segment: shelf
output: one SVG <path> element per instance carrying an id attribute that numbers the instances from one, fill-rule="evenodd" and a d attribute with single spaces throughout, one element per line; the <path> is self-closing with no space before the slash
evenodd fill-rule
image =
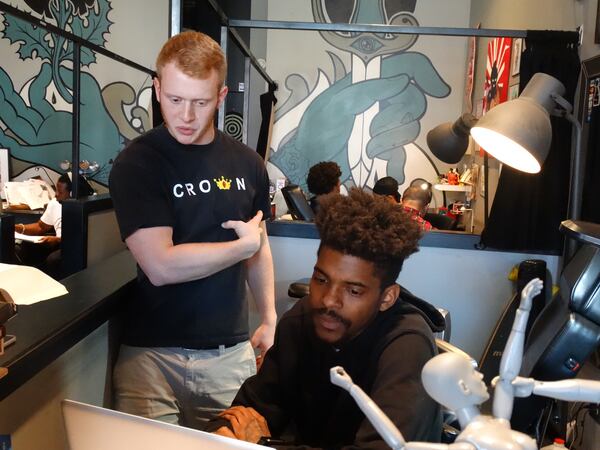
<path id="1" fill-rule="evenodd" d="M 460 185 L 440 184 L 436 184 L 435 183 L 434 188 L 441 191 L 445 191 L 466 192 L 471 192 L 473 186 L 469 185 Z"/>

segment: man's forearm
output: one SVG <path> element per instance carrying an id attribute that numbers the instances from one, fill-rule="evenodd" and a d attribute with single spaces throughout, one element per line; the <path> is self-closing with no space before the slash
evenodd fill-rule
<path id="1" fill-rule="evenodd" d="M 15 224 L 15 231 L 22 234 L 31 235 L 41 235 L 47 232 L 51 227 L 47 225 L 40 221 L 36 222 L 27 224 L 18 223 L 20 224 Z"/>
<path id="2" fill-rule="evenodd" d="M 248 247 L 246 241 L 240 239 L 226 242 L 208 243 L 188 243 L 173 245 L 172 238 L 172 229 L 165 227 L 157 228 L 141 229 L 127 238 L 126 242 L 134 257 L 152 284 L 157 286 L 191 281 L 209 276 L 252 256 L 256 248 Z"/>
<path id="3" fill-rule="evenodd" d="M 155 269 L 155 274 L 159 277 L 156 281 L 160 284 L 171 284 L 187 282 L 207 277 L 227 268 L 247 258 L 246 252 L 240 248 L 238 240 L 220 243 L 197 243 L 179 244 L 168 249 Z"/>
<path id="4" fill-rule="evenodd" d="M 275 308 L 274 277 L 273 261 L 268 238 L 263 223 L 263 230 L 261 247 L 256 254 L 247 260 L 248 278 L 248 283 L 251 291 L 256 303 L 257 308 L 260 314 L 262 324 L 270 325 L 274 326 L 277 318 Z"/>

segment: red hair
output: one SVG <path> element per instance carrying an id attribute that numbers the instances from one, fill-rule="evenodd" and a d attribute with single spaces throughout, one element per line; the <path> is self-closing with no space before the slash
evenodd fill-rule
<path id="1" fill-rule="evenodd" d="M 156 60 L 156 68 L 159 80 L 161 75 L 161 71 L 165 66 L 171 62 L 175 64 L 177 68 L 190 77 L 198 79 L 205 79 L 209 77 L 212 70 L 217 72 L 220 86 L 223 86 L 227 69 L 227 64 L 225 56 L 218 43 L 204 33 L 193 31 L 186 31 L 171 37 L 163 46 Z"/>

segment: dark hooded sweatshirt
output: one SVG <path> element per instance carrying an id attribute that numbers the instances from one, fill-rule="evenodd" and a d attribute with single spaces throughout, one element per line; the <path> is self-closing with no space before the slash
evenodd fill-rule
<path id="1" fill-rule="evenodd" d="M 251 406 L 266 418 L 272 437 L 292 436 L 292 446 L 307 448 L 338 448 L 385 449 L 389 448 L 361 411 L 348 393 L 330 382 L 329 368 L 339 365 L 344 367 L 355 383 L 364 390 L 400 430 L 407 441 L 439 441 L 441 434 L 441 418 L 439 406 L 425 392 L 420 378 L 423 365 L 437 353 L 432 332 L 444 329 L 444 319 L 435 308 L 402 289 L 400 297 L 393 306 L 384 312 L 379 312 L 375 319 L 361 334 L 337 349 L 319 340 L 315 335 L 307 299 L 302 299 L 281 318 L 276 330 L 274 346 L 268 351 L 259 374 L 245 380 L 232 405 Z M 209 428 L 213 430 L 226 423 L 218 421 Z"/>

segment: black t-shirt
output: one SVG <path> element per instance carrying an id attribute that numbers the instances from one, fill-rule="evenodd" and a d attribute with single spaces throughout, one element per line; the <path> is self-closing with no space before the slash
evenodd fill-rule
<path id="1" fill-rule="evenodd" d="M 169 226 L 173 228 L 173 243 L 222 242 L 238 239 L 235 232 L 220 227 L 227 220 L 250 220 L 259 209 L 263 211 L 264 218 L 270 218 L 269 185 L 268 176 L 262 159 L 251 149 L 217 130 L 214 141 L 206 145 L 180 145 L 163 125 L 139 137 L 120 153 L 110 174 L 110 190 L 123 240 L 140 228 Z M 204 279 L 158 287 L 151 284 L 142 270 L 138 267 L 138 287 L 135 298 L 130 304 L 124 343 L 139 346 L 173 346 L 193 348 L 211 348 L 222 344 L 231 345 L 248 339 L 248 315 L 245 297 L 245 275 L 244 264 L 238 263 Z"/>

